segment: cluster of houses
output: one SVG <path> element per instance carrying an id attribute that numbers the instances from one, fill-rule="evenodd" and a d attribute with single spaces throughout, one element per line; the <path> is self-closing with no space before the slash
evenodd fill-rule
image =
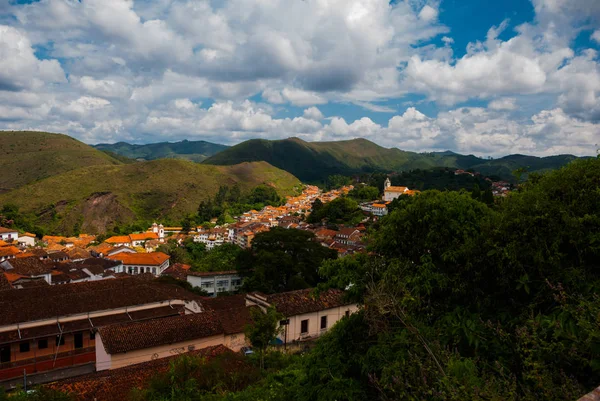
<path id="1" fill-rule="evenodd" d="M 494 181 L 488 177 L 483 178 L 490 183 L 493 195 L 499 197 L 505 197 L 511 192 L 512 188 L 512 184 L 506 181 Z M 453 173 L 456 175 L 465 175 L 463 174 L 469 175 L 473 177 L 479 177 L 482 175 L 478 172 L 470 172 L 462 169 L 458 169 Z"/>
<path id="2" fill-rule="evenodd" d="M 358 310 L 358 305 L 345 301 L 342 291 L 330 290 L 314 295 L 311 289 L 268 295 L 258 292 L 213 298 L 199 296 L 178 286 L 158 281 L 148 274 L 103 280 L 64 284 L 60 286 L 39 286 L 15 288 L 0 280 L 0 362 L 0 384 L 9 390 L 25 383 L 29 385 L 51 382 L 56 388 L 108 378 L 117 380 L 132 369 L 137 371 L 146 370 L 158 360 L 168 361 L 178 355 L 186 353 L 197 354 L 216 347 L 229 352 L 236 352 L 249 345 L 244 333 L 245 326 L 251 323 L 251 308 L 264 311 L 272 306 L 285 317 L 279 323 L 282 328 L 276 342 L 285 346 L 314 339 L 326 332 L 339 320 Z M 119 399 L 97 394 L 98 399 Z"/>
<path id="3" fill-rule="evenodd" d="M 318 198 L 325 203 L 349 192 L 351 186 L 322 194 L 317 187 L 308 186 L 300 196 L 288 198 L 286 205 L 245 213 L 234 224 L 207 229 L 200 227 L 186 234 L 180 227 L 168 227 L 154 223 L 146 232 L 110 237 L 98 245 L 95 236 L 83 234 L 76 237 L 45 236 L 39 241 L 34 235 L 0 227 L 0 378 L 0 385 L 9 389 L 19 385 L 52 382 L 55 388 L 64 389 L 99 386 L 91 399 L 117 399 L 120 386 L 103 386 L 107 379 L 131 389 L 131 382 L 150 375 L 151 369 L 168 366 L 168 361 L 180 354 L 211 355 L 216 352 L 236 352 L 249 345 L 244 333 L 245 326 L 251 322 L 250 309 L 255 308 L 264 311 L 272 305 L 284 316 L 277 342 L 285 346 L 316 338 L 331 328 L 337 321 L 358 309 L 358 305 L 345 301 L 342 291 L 330 290 L 314 295 L 310 289 L 277 294 L 254 293 L 233 295 L 242 285 L 242 279 L 236 271 L 196 272 L 187 264 L 171 263 L 169 255 L 156 250 L 160 245 L 172 239 L 180 243 L 189 238 L 206 245 L 207 250 L 229 242 L 244 248 L 251 247 L 253 237 L 276 226 L 311 231 L 322 245 L 337 250 L 340 255 L 365 251 L 363 225 L 333 229 L 306 224 L 299 215 L 310 213 L 312 203 Z M 168 276 L 202 289 L 209 295 L 201 296 L 158 277 Z M 382 204 L 396 194 L 410 194 L 405 187 L 393 187 L 387 184 Z M 111 394 L 102 398 L 103 390 Z"/>

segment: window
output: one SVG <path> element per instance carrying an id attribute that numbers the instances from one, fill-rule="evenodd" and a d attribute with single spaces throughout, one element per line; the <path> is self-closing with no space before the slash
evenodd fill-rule
<path id="1" fill-rule="evenodd" d="M 12 361 L 11 360 L 11 349 L 10 345 L 7 345 L 3 347 L 0 347 L 0 363 L 4 363 Z"/>
<path id="2" fill-rule="evenodd" d="M 301 334 L 307 334 L 308 332 L 309 320 L 302 320 L 301 323 Z"/>
<path id="3" fill-rule="evenodd" d="M 56 346 L 63 345 L 65 344 L 65 340 L 64 336 L 57 336 L 56 339 Z"/>
<path id="4" fill-rule="evenodd" d="M 322 316 L 321 318 L 320 325 L 320 329 L 322 330 L 327 329 L 327 316 Z"/>
<path id="5" fill-rule="evenodd" d="M 41 339 L 39 340 L 38 341 L 38 349 L 47 349 L 48 347 L 48 340 L 46 339 Z"/>
<path id="6" fill-rule="evenodd" d="M 350 313 L 350 311 L 348 310 L 345 312 L 345 316 L 348 317 L 349 317 Z"/>
<path id="7" fill-rule="evenodd" d="M 83 333 L 75 333 L 74 336 L 74 348 L 77 349 L 83 348 Z"/>
<path id="8" fill-rule="evenodd" d="M 218 280 L 217 282 L 217 286 L 220 287 L 228 287 L 229 285 L 229 280 Z"/>
<path id="9" fill-rule="evenodd" d="M 90 330 L 89 339 L 91 340 L 95 340 L 95 332 L 91 331 Z"/>
<path id="10" fill-rule="evenodd" d="M 23 342 L 19 344 L 19 349 L 20 353 L 26 353 L 30 351 L 30 346 L 29 342 Z"/>
<path id="11" fill-rule="evenodd" d="M 212 288 L 213 286 L 213 282 L 203 282 L 201 285 L 202 288 Z"/>

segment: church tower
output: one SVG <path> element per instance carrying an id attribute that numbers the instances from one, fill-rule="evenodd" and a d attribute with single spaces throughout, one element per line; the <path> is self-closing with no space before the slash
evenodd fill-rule
<path id="1" fill-rule="evenodd" d="M 384 183 L 384 190 L 391 186 L 391 182 L 389 178 L 390 177 L 387 177 Z"/>

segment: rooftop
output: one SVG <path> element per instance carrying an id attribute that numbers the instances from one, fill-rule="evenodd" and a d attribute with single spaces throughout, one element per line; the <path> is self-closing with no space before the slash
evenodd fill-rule
<path id="1" fill-rule="evenodd" d="M 344 294 L 341 290 L 332 289 L 321 292 L 317 298 L 313 294 L 314 289 L 305 289 L 301 290 L 268 295 L 266 296 L 259 293 L 258 295 L 266 299 L 269 304 L 275 305 L 277 311 L 287 316 L 292 316 L 302 314 L 315 312 L 351 304 L 343 299 Z"/>
<path id="2" fill-rule="evenodd" d="M 174 356 L 155 360 L 112 370 L 106 370 L 52 383 L 46 386 L 53 389 L 71 393 L 75 395 L 77 401 L 102 401 L 127 400 L 134 388 L 140 389 L 147 387 L 151 378 L 157 374 L 167 371 L 171 362 L 180 355 Z M 200 356 L 204 358 L 211 359 L 221 355 L 234 352 L 222 345 L 218 345 L 190 352 L 187 355 Z"/>
<path id="3" fill-rule="evenodd" d="M 189 340 L 208 337 L 224 333 L 223 327 L 215 311 L 207 311 L 202 313 L 170 317 L 134 323 L 126 323 L 103 327 L 98 330 L 107 353 L 114 354 L 149 348 L 167 344 L 172 344 Z"/>
<path id="4" fill-rule="evenodd" d="M 107 257 L 108 259 L 121 261 L 125 265 L 135 265 L 156 266 L 160 266 L 170 258 L 170 256 L 166 254 L 161 252 L 143 253 L 128 253 L 122 252 L 117 254 L 111 255 Z"/>
<path id="5" fill-rule="evenodd" d="M 39 320 L 55 318 L 61 316 L 79 314 L 158 302 L 167 302 L 171 300 L 199 300 L 199 297 L 177 286 L 150 281 L 141 280 L 135 277 L 126 277 L 117 279 L 103 280 L 66 284 L 58 286 L 49 286 L 23 289 L 12 291 L 5 291 L 0 298 L 0 326 Z"/>

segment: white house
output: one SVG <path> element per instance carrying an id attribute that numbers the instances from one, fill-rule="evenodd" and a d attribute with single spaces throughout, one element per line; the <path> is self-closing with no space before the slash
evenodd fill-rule
<path id="1" fill-rule="evenodd" d="M 406 194 L 409 189 L 403 186 L 392 186 L 390 181 L 388 177 L 384 184 L 384 190 L 383 201 L 390 202 L 402 195 Z"/>
<path id="2" fill-rule="evenodd" d="M 280 322 L 280 326 L 284 326 L 284 331 L 278 336 L 282 343 L 312 339 L 318 337 L 329 330 L 335 323 L 344 317 L 356 312 L 359 308 L 357 304 L 346 302 L 342 291 L 332 289 L 320 293 L 318 297 L 312 295 L 313 288 L 296 291 L 267 295 L 257 292 L 246 294 L 246 306 L 258 305 L 263 311 L 272 306 L 286 318 Z"/>
<path id="3" fill-rule="evenodd" d="M 16 241 L 19 239 L 19 235 L 17 230 L 8 228 L 0 227 L 0 240 L 6 241 L 7 242 Z"/>
<path id="4" fill-rule="evenodd" d="M 31 233 L 25 233 L 18 237 L 18 243 L 21 245 L 29 247 L 35 247 L 36 235 Z"/>
<path id="5" fill-rule="evenodd" d="M 211 295 L 215 295 L 220 292 L 230 292 L 238 290 L 242 284 L 242 277 L 234 270 L 230 271 L 210 272 L 196 272 L 188 271 L 187 276 L 187 280 L 192 286 L 201 288 Z"/>
<path id="6" fill-rule="evenodd" d="M 161 252 L 145 253 L 133 253 L 124 252 L 108 256 L 107 259 L 120 261 L 122 264 L 119 271 L 115 271 L 115 273 L 126 273 L 132 275 L 147 273 L 150 273 L 158 276 L 169 267 L 170 256 Z"/>

